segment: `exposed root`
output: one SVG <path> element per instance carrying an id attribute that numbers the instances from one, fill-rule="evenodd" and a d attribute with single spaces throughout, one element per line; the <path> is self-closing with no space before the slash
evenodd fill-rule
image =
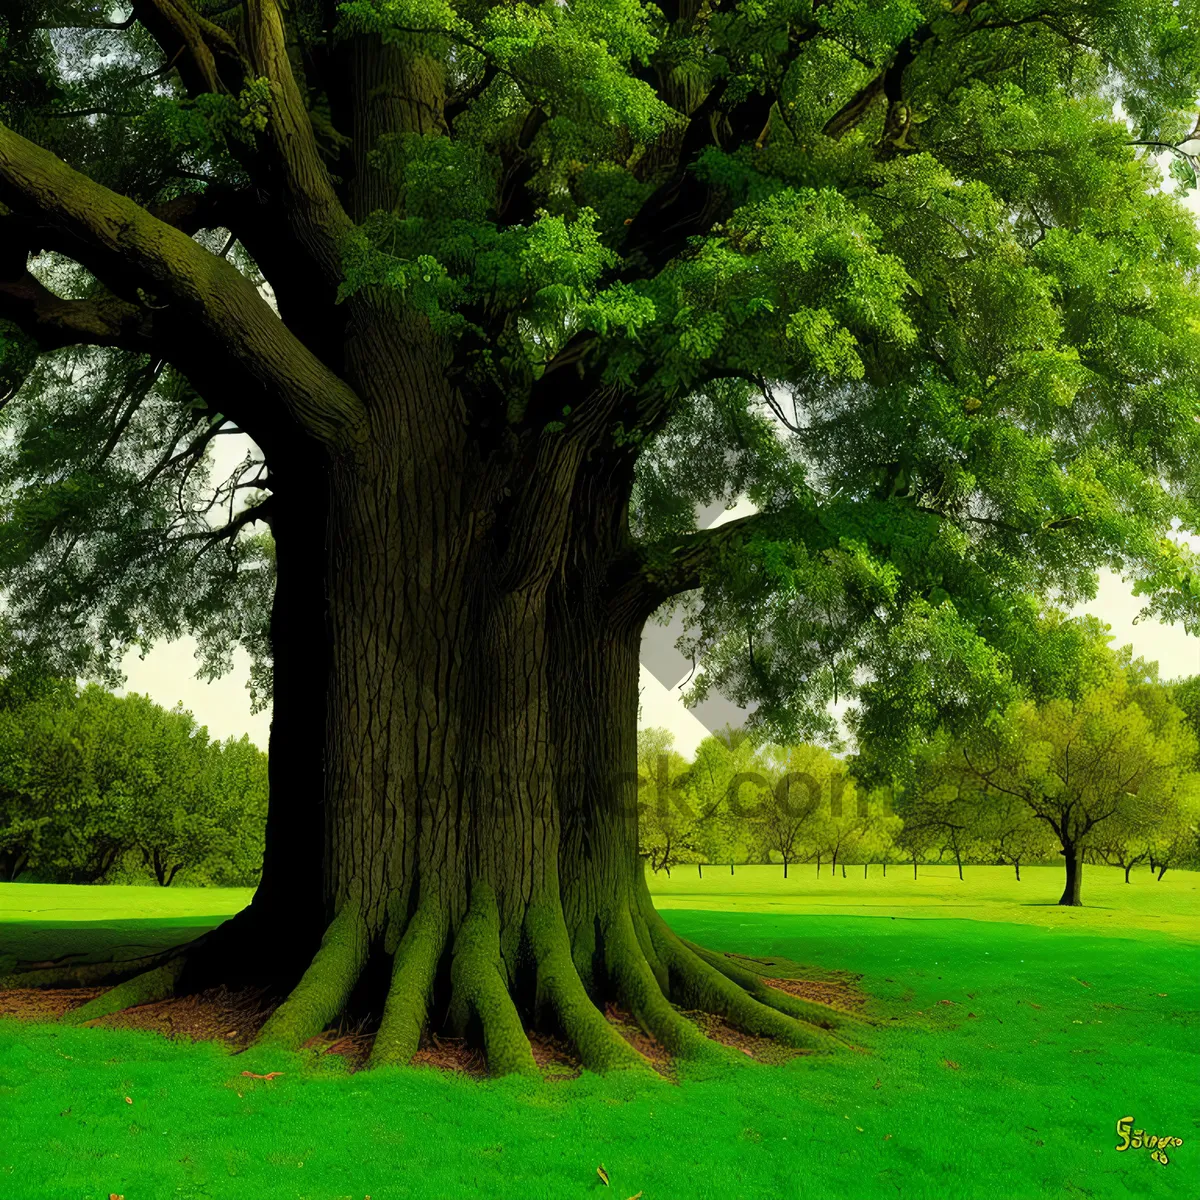
<path id="1" fill-rule="evenodd" d="M 686 946 L 649 904 L 643 904 L 643 912 L 652 940 L 661 959 L 666 963 L 671 978 L 672 992 L 683 1005 L 721 1016 L 746 1033 L 775 1038 L 786 1046 L 813 1051 L 828 1051 L 846 1044 L 843 1040 L 826 1030 L 789 1015 L 756 999 L 748 990 Z"/>
<path id="2" fill-rule="evenodd" d="M 585 1067 L 598 1073 L 616 1070 L 635 1070 L 657 1078 L 646 1059 L 630 1046 L 596 1008 L 584 988 L 574 964 L 564 919 L 559 904 L 543 904 L 530 907 L 526 917 L 526 929 L 537 966 L 537 1007 L 551 1006 L 566 1035 L 574 1045 Z"/>
<path id="3" fill-rule="evenodd" d="M 371 1052 L 370 1066 L 401 1065 L 410 1062 L 419 1049 L 438 962 L 446 942 L 447 930 L 444 914 L 440 908 L 421 906 L 410 920 L 394 956 L 392 976 L 380 1027 Z"/>
<path id="4" fill-rule="evenodd" d="M 623 1000 L 645 1032 L 664 1046 L 671 1054 L 691 1059 L 724 1057 L 714 1044 L 672 1007 L 637 939 L 633 920 L 627 907 L 621 906 L 607 924 L 605 936 L 606 966 Z"/>
<path id="5" fill-rule="evenodd" d="M 535 1076 L 538 1070 L 518 1013 L 510 995 L 500 951 L 500 921 L 494 893 L 487 883 L 477 882 L 472 886 L 469 910 L 456 936 L 451 971 L 451 1003 L 448 1020 L 450 1030 L 460 1034 L 465 1032 L 472 1012 L 478 1018 L 482 1027 L 485 1052 L 490 1073 L 494 1076 L 517 1073 Z"/>
<path id="6" fill-rule="evenodd" d="M 135 1006 L 164 1000 L 174 995 L 179 978 L 186 964 L 186 956 L 181 955 L 154 969 L 138 975 L 110 989 L 79 1007 L 64 1014 L 62 1022 L 68 1025 L 79 1025 Z"/>
<path id="7" fill-rule="evenodd" d="M 178 946 L 164 951 L 134 959 L 89 963 L 64 964 L 38 969 L 17 970 L 0 979 L 0 989 L 17 988 L 53 988 L 94 987 L 115 984 L 152 970 L 179 954 Z"/>
<path id="8" fill-rule="evenodd" d="M 826 1005 L 805 999 L 767 984 L 763 977 L 737 964 L 720 954 L 680 938 L 681 945 L 743 989 L 757 1001 L 797 1019 L 830 1031 L 853 1025 L 866 1025 L 874 1023 L 864 1016 L 835 1010 Z"/>
<path id="9" fill-rule="evenodd" d="M 287 999 L 272 1015 L 260 1032 L 255 1044 L 272 1043 L 294 1050 L 321 1032 L 332 1018 L 343 1009 L 365 965 L 368 951 L 366 927 L 356 904 L 348 902 L 337 914 L 327 929 L 311 964 Z"/>

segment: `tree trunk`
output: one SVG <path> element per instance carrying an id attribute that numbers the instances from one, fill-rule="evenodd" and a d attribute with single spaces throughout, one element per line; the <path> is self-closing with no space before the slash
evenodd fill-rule
<path id="1" fill-rule="evenodd" d="M 863 867 L 864 865 L 864 880 L 867 879 L 868 873 L 868 868 L 867 863 L 864 862 Z"/>
<path id="2" fill-rule="evenodd" d="M 1069 844 L 1064 844 L 1063 850 L 1066 866 L 1066 881 L 1064 891 L 1058 903 L 1063 906 L 1081 906 L 1080 894 L 1082 871 L 1082 852 L 1079 848 Z"/>
<path id="3" fill-rule="evenodd" d="M 1161 881 L 1166 872 L 1168 868 L 1168 864 L 1163 864 L 1159 870 L 1157 876 L 1158 881 Z"/>
<path id="4" fill-rule="evenodd" d="M 887 878 L 886 877 L 887 871 L 887 866 L 888 864 L 886 860 L 882 863 L 883 871 L 883 877 Z"/>
<path id="5" fill-rule="evenodd" d="M 732 877 L 734 874 L 734 864 L 731 860 L 730 867 L 730 873 Z"/>
<path id="6" fill-rule="evenodd" d="M 1020 867 L 1019 860 L 1014 860 L 1013 864 L 1015 869 L 1016 879 L 1017 882 L 1020 882 Z"/>
<path id="7" fill-rule="evenodd" d="M 786 856 L 783 859 L 783 878 L 787 880 L 788 874 L 788 860 Z"/>
<path id="8" fill-rule="evenodd" d="M 816 856 L 816 875 L 819 879 L 821 870 L 821 855 L 818 853 Z"/>
<path id="9" fill-rule="evenodd" d="M 698 871 L 698 875 L 701 880 L 703 878 L 702 871 L 702 863 L 697 862 Z"/>
<path id="10" fill-rule="evenodd" d="M 371 1062 L 407 1062 L 427 1026 L 482 1040 L 492 1071 L 537 1073 L 524 1029 L 542 1027 L 570 1040 L 589 1069 L 651 1068 L 601 1015 L 606 1002 L 619 1002 L 672 1054 L 711 1052 L 707 1039 L 672 1006 L 717 1012 L 734 1025 L 803 1047 L 829 1044 L 795 1003 L 728 962 L 678 938 L 652 907 L 637 844 L 636 717 L 641 629 L 655 604 L 613 580 L 627 553 L 632 450 L 602 450 L 611 421 L 553 433 L 487 435 L 471 427 L 427 328 L 408 316 L 379 329 L 363 300 L 348 300 L 345 377 L 368 402 L 368 436 L 342 455 L 280 454 L 272 463 L 278 584 L 271 617 L 275 702 L 270 741 L 270 801 L 262 883 L 244 913 L 177 955 L 180 975 L 161 967 L 97 999 L 108 1011 L 183 980 L 193 987 L 256 973 L 290 994 L 262 1028 L 261 1041 L 297 1047 L 342 1013 L 383 1012 Z M 91 1019 L 86 1004 L 72 1018 Z"/>
<path id="11" fill-rule="evenodd" d="M 843 862 L 842 869 L 842 876 L 844 880 L 847 876 L 846 867 Z"/>
<path id="12" fill-rule="evenodd" d="M 913 870 L 914 880 L 916 880 L 918 876 L 918 870 L 917 857 L 914 852 L 913 861 Z"/>
<path id="13" fill-rule="evenodd" d="M 1124 867 L 1124 880 L 1126 884 L 1130 884 L 1130 874 L 1133 864 L 1131 863 Z"/>

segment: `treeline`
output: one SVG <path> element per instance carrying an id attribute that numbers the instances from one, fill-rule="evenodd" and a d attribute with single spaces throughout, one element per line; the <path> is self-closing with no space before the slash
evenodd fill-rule
<path id="1" fill-rule="evenodd" d="M 641 852 L 653 871 L 669 871 L 678 865 L 779 862 L 784 873 L 800 862 L 845 873 L 847 866 L 896 863 L 955 862 L 961 875 L 964 864 L 1010 864 L 1019 880 L 1022 864 L 1065 862 L 1064 904 L 1079 904 L 1084 862 L 1121 866 L 1127 875 L 1141 863 L 1161 878 L 1170 866 L 1200 867 L 1200 676 L 1170 684 L 1159 681 L 1157 665 L 1133 659 L 1128 650 L 1101 656 L 1077 695 L 1015 701 L 1002 711 L 988 714 L 962 735 L 942 734 L 897 763 L 891 782 L 867 788 L 855 776 L 856 759 L 840 759 L 823 747 L 757 745 L 746 731 L 727 729 L 703 740 L 691 762 L 673 750 L 669 732 L 652 728 L 639 734 L 639 839 Z"/>
<path id="2" fill-rule="evenodd" d="M 245 737 L 216 742 L 181 707 L 168 711 L 140 694 L 118 697 L 94 683 L 79 691 L 70 681 L 0 682 L 0 881 L 87 883 L 155 881 L 160 884 L 256 886 L 261 868 L 268 791 L 267 756 Z"/>

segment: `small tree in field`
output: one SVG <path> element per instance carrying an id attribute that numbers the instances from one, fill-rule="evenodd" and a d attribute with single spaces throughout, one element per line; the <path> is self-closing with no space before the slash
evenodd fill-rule
<path id="1" fill-rule="evenodd" d="M 976 808 L 977 826 L 976 830 L 977 844 L 983 856 L 1000 865 L 1013 865 L 1017 883 L 1021 880 L 1021 863 L 1042 861 L 1054 854 L 1057 844 L 1049 828 L 1035 817 L 1025 803 L 1013 797 L 993 796 L 984 795 Z"/>
<path id="2" fill-rule="evenodd" d="M 858 854 L 862 858 L 865 879 L 869 864 L 876 863 L 881 865 L 885 877 L 888 863 L 898 861 L 899 849 L 895 843 L 903 824 L 902 819 L 892 811 L 892 798 L 890 789 L 877 788 L 868 792 L 859 789 L 859 808 L 863 807 L 861 800 L 865 798 L 866 814 L 860 814 L 863 822 L 858 841 Z"/>
<path id="3" fill-rule="evenodd" d="M 773 852 L 782 858 L 785 879 L 791 863 L 823 856 L 828 837 L 824 826 L 829 817 L 831 798 L 846 789 L 848 780 L 844 764 L 825 748 L 805 744 L 788 748 L 768 747 L 760 757 L 770 782 L 760 789 L 758 803 L 749 818 L 758 835 L 759 845 L 768 858 Z"/>
<path id="4" fill-rule="evenodd" d="M 1180 710 L 1170 705 L 1159 715 L 1158 726 L 1128 696 L 1128 683 L 1118 674 L 1076 702 L 1060 698 L 1039 706 L 1027 701 L 1017 702 L 968 742 L 958 746 L 953 756 L 962 772 L 990 791 L 1020 801 L 1056 835 L 1066 866 L 1066 883 L 1060 904 L 1079 906 L 1083 856 L 1106 842 L 1115 844 L 1150 835 L 1155 826 L 1167 818 L 1197 749 Z"/>
<path id="5" fill-rule="evenodd" d="M 731 803 L 731 788 L 740 777 L 761 770 L 754 744 L 743 730 L 727 728 L 702 739 L 687 775 L 686 790 L 687 803 L 694 809 L 697 819 L 695 841 L 698 851 L 697 863 L 728 863 L 732 874 L 734 860 L 749 854 L 754 838 L 754 832 L 735 802 Z"/>
<path id="6" fill-rule="evenodd" d="M 650 728 L 638 732 L 638 829 L 639 851 L 654 872 L 665 871 L 669 878 L 672 866 L 697 860 L 702 819 L 689 799 L 687 784 L 690 768 L 686 759 L 673 748 L 675 736 L 663 728 Z"/>

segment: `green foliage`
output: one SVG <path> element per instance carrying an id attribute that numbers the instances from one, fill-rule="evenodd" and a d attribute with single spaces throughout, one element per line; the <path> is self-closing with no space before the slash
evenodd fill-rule
<path id="1" fill-rule="evenodd" d="M 705 651 L 694 699 L 715 688 L 754 709 L 758 732 L 781 744 L 837 739 L 827 703 L 854 695 L 859 741 L 879 749 L 876 784 L 941 727 L 962 728 L 980 711 L 1063 692 L 1075 652 L 1042 624 L 1046 602 L 1091 598 L 1099 566 L 1122 570 L 1155 614 L 1200 629 L 1200 572 L 1174 530 L 1200 528 L 1200 254 L 1194 218 L 1162 185 L 1156 151 L 1186 142 L 1200 85 L 1196 0 L 782 1 L 681 9 L 629 0 L 574 0 L 569 4 L 357 0 L 328 8 L 296 0 L 285 10 L 293 66 L 332 185 L 344 195 L 350 129 L 335 128 L 347 39 L 371 35 L 395 44 L 446 95 L 420 133 L 393 133 L 370 148 L 394 193 L 344 237 L 341 299 L 384 298 L 429 322 L 472 403 L 496 403 L 513 427 L 537 411 L 537 434 L 567 434 L 571 420 L 528 405 L 549 361 L 570 343 L 650 416 L 624 411 L 610 422 L 608 451 L 637 458 L 630 529 L 643 544 L 693 530 L 695 505 L 747 494 L 767 519 L 706 566 L 684 648 Z M 193 631 L 209 676 L 228 668 L 230 647 L 244 644 L 255 660 L 256 702 L 270 698 L 267 616 L 274 570 L 269 539 L 246 528 L 206 542 L 204 452 L 207 415 L 170 369 L 114 352 L 63 350 L 33 363 L 28 342 L 0 331 L 0 397 L 20 389 L 0 415 L 0 573 L 25 655 L 114 686 L 122 649 Z M 268 93 L 258 77 L 225 94 L 190 96 L 144 28 L 84 29 L 76 5 L 20 0 L 0 14 L 0 118 L 100 181 L 149 206 L 212 187 L 275 189 L 276 179 L 252 179 Z M 89 296 L 97 281 L 44 255 L 33 267 L 65 295 Z M 236 42 L 240 7 L 200 6 Z M 899 56 L 912 61 L 888 84 L 898 104 L 868 89 Z M 1174 181 L 1192 187 L 1195 165 L 1175 153 Z M 229 252 L 256 279 L 257 268 L 237 246 Z"/>
<path id="2" fill-rule="evenodd" d="M 169 713 L 137 693 L 120 699 L 94 684 L 82 690 L 47 683 L 41 695 L 0 709 L 0 868 L 7 880 L 26 872 L 45 880 L 94 883 L 121 875 L 130 879 L 149 875 L 162 886 L 175 881 L 245 886 L 256 883 L 261 866 L 267 790 L 266 757 L 245 738 L 210 744 L 206 729 L 196 727 L 193 716 L 177 707 Z"/>

